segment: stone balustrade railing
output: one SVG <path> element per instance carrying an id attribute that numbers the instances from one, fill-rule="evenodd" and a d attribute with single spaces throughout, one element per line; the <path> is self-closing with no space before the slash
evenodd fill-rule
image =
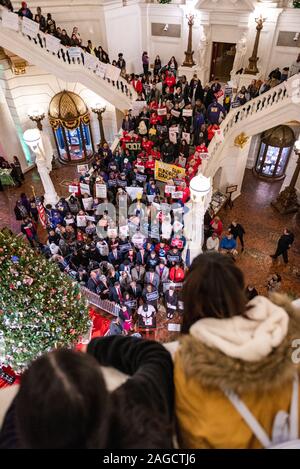
<path id="1" fill-rule="evenodd" d="M 213 138 L 208 148 L 210 157 L 207 163 L 211 162 L 221 146 L 226 145 L 226 138 L 233 128 L 241 124 L 246 126 L 246 120 L 251 117 L 259 116 L 263 112 L 280 104 L 284 105 L 285 102 L 291 101 L 299 104 L 299 118 L 300 116 L 300 74 L 299 74 L 292 77 L 288 80 L 272 88 L 268 91 L 241 106 L 230 111 L 220 126 L 224 140 Z"/>
<path id="2" fill-rule="evenodd" d="M 17 33 L 20 41 L 28 41 L 28 44 L 33 48 L 38 50 L 40 54 L 45 54 L 49 56 L 54 57 L 65 66 L 68 65 L 71 70 L 75 66 L 79 66 L 88 73 L 92 73 L 96 76 L 100 83 L 103 82 L 110 85 L 115 93 L 119 93 L 128 97 L 131 102 L 137 99 L 137 94 L 134 89 L 125 79 L 120 76 L 115 81 L 105 75 L 105 68 L 106 64 L 102 63 L 99 59 L 85 52 L 81 48 L 77 57 L 72 57 L 71 52 L 72 47 L 70 49 L 60 44 L 57 52 L 53 52 L 47 49 L 47 38 L 49 35 L 40 31 L 36 37 L 32 37 L 29 35 L 22 34 L 22 18 L 19 18 L 19 24 L 18 31 L 14 31 L 13 29 L 6 28 L 2 23 L 2 19 L 3 13 L 6 9 L 0 5 L 0 27 L 4 29 L 8 32 Z M 94 58 L 94 65 L 87 63 L 89 56 Z M 5 44 L 0 44 L 4 47 L 5 47 Z"/>

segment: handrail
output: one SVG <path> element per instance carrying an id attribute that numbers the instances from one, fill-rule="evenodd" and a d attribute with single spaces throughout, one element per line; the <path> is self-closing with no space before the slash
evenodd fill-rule
<path id="1" fill-rule="evenodd" d="M 84 50 L 76 60 L 71 58 L 68 52 L 68 48 L 60 44 L 58 53 L 50 52 L 46 47 L 46 39 L 49 35 L 40 31 L 39 32 L 37 38 L 31 38 L 30 36 L 22 34 L 22 19 L 19 17 L 19 27 L 18 32 L 10 29 L 8 30 L 16 34 L 23 39 L 28 41 L 32 47 L 38 48 L 40 52 L 48 56 L 55 57 L 62 63 L 70 66 L 75 65 L 81 65 L 87 73 L 92 73 L 97 76 L 98 79 L 104 81 L 112 86 L 115 92 L 121 93 L 127 97 L 132 101 L 137 99 L 137 94 L 132 85 L 129 84 L 124 78 L 120 77 L 115 81 L 105 76 L 99 75 L 100 67 L 106 65 L 95 56 L 95 66 L 94 68 L 86 66 L 84 58 Z M 2 12 L 6 9 L 0 5 L 0 17 L 1 21 L 0 26 L 6 29 L 2 24 Z"/>
<path id="2" fill-rule="evenodd" d="M 299 80 L 300 84 L 300 74 L 291 77 L 286 81 L 280 84 L 259 96 L 249 101 L 243 105 L 229 112 L 220 126 L 224 138 L 223 143 L 215 138 L 212 139 L 208 147 L 208 152 L 210 157 L 207 163 L 209 163 L 217 152 L 221 145 L 224 146 L 224 141 L 227 135 L 233 127 L 242 122 L 249 117 L 261 113 L 261 112 L 287 100 L 292 98 L 291 93 L 293 80 Z M 300 85 L 299 87 L 298 94 L 295 88 L 295 96 L 297 93 L 297 100 L 300 96 Z"/>

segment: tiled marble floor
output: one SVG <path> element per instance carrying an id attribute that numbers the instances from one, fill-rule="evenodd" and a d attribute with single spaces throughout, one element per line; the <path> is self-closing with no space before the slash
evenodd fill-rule
<path id="1" fill-rule="evenodd" d="M 286 216 L 281 215 L 271 207 L 270 202 L 275 199 L 282 183 L 270 183 L 259 180 L 253 176 L 251 171 L 247 170 L 245 174 L 242 195 L 235 201 L 232 209 L 222 210 L 219 214 L 226 228 L 233 219 L 237 219 L 244 227 L 246 232 L 245 241 L 245 251 L 238 256 L 237 265 L 244 271 L 246 283 L 253 283 L 261 294 L 266 295 L 266 282 L 269 275 L 276 272 L 280 273 L 282 277 L 282 290 L 295 297 L 300 297 L 300 278 L 295 274 L 300 271 L 300 213 Z M 37 171 L 32 171 L 25 177 L 25 182 L 21 188 L 10 188 L 0 193 L 0 227 L 9 226 L 13 231 L 18 232 L 20 223 L 15 220 L 13 209 L 17 198 L 22 191 L 28 195 L 32 194 L 31 186 L 34 186 L 36 193 L 40 193 L 43 189 Z M 268 255 L 274 253 L 278 238 L 281 234 L 284 227 L 290 228 L 295 233 L 295 242 L 289 254 L 290 261 L 286 267 L 280 259 L 275 264 Z M 76 175 L 76 167 L 62 167 L 53 171 L 51 176 L 58 193 L 63 196 L 68 196 L 67 186 Z M 159 312 L 157 338 L 163 341 L 175 338 L 176 334 L 167 332 L 167 327 L 163 314 Z M 180 318 L 174 318 L 173 322 L 180 322 Z"/>

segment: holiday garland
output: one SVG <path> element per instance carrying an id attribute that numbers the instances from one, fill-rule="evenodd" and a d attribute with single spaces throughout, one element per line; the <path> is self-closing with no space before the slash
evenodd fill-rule
<path id="1" fill-rule="evenodd" d="M 29 362 L 45 352 L 61 346 L 70 347 L 77 343 L 81 336 L 89 330 L 90 323 L 86 301 L 82 298 L 78 284 L 61 272 L 55 263 L 48 260 L 36 252 L 19 237 L 14 235 L 9 230 L 5 229 L 0 232 L 0 333 L 4 355 L 1 359 L 6 365 L 10 365 L 16 373 L 20 373 L 26 368 Z"/>

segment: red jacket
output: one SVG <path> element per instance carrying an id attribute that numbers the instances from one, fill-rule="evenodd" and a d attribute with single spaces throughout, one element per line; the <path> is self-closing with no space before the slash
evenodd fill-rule
<path id="1" fill-rule="evenodd" d="M 176 83 L 176 79 L 173 75 L 171 76 L 167 76 L 164 82 L 169 88 L 170 89 L 170 93 L 173 93 L 174 91 L 174 87 Z"/>
<path id="2" fill-rule="evenodd" d="M 178 191 L 182 191 L 183 193 L 183 197 L 180 199 L 184 204 L 189 200 L 190 196 L 190 191 L 189 187 L 185 187 L 184 189 L 180 187 L 178 187 Z"/>
<path id="3" fill-rule="evenodd" d="M 155 159 L 160 160 L 161 158 L 161 153 L 158 151 L 156 151 L 152 149 L 150 153 L 153 157 Z"/>
<path id="4" fill-rule="evenodd" d="M 145 164 L 145 168 L 149 170 L 154 171 L 155 166 L 155 162 L 154 160 L 150 161 L 148 160 Z"/>
<path id="5" fill-rule="evenodd" d="M 131 82 L 135 90 L 138 94 L 141 94 L 143 90 L 143 85 L 141 81 L 139 80 L 134 80 Z"/>
<path id="6" fill-rule="evenodd" d="M 142 141 L 142 148 L 149 154 L 151 151 L 154 144 L 152 141 L 148 140 L 147 142 Z"/>
<path id="7" fill-rule="evenodd" d="M 174 268 L 176 267 L 172 267 L 170 270 L 169 276 L 171 281 L 176 283 L 178 282 L 182 282 L 184 279 L 185 273 L 184 275 L 184 270 L 180 267 L 177 269 Z"/>

